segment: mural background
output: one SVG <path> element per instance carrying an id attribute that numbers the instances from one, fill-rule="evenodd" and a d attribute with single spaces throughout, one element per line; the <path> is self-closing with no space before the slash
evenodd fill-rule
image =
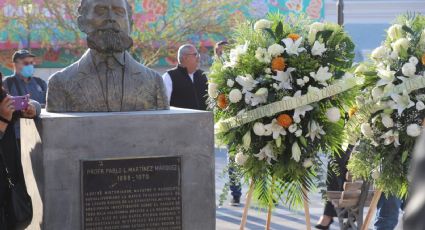
<path id="1" fill-rule="evenodd" d="M 324 5 L 323 0 L 129 0 L 134 10 L 133 18 L 134 22 L 133 31 L 134 46 L 130 52 L 145 65 L 152 66 L 167 66 L 176 64 L 175 56 L 177 47 L 182 44 L 188 42 L 198 46 L 201 53 L 201 61 L 203 65 L 207 65 L 211 62 L 212 48 L 217 41 L 224 40 L 232 32 L 231 28 L 243 21 L 263 18 L 268 12 L 293 13 L 307 13 L 312 19 L 322 20 L 324 16 Z M 77 60 L 85 50 L 85 35 L 79 32 L 76 24 L 77 10 L 80 0 L 0 0 L 0 70 L 5 74 L 11 74 L 12 65 L 11 56 L 15 50 L 24 48 L 29 49 L 38 56 L 37 61 L 37 68 L 62 68 Z"/>

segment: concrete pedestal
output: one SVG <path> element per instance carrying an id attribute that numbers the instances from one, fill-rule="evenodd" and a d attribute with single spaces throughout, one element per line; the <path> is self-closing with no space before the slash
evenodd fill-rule
<path id="1" fill-rule="evenodd" d="M 34 217 L 31 226 L 27 229 L 62 230 L 76 230 L 81 228 L 80 160 L 96 160 L 108 158 L 121 158 L 163 156 L 182 156 L 182 196 L 183 230 L 215 230 L 215 205 L 213 117 L 211 113 L 172 108 L 168 111 L 135 112 L 127 113 L 79 113 L 57 114 L 43 112 L 40 119 L 35 122 L 31 120 L 21 119 L 22 137 L 22 161 L 28 190 L 33 200 L 34 210 Z"/>

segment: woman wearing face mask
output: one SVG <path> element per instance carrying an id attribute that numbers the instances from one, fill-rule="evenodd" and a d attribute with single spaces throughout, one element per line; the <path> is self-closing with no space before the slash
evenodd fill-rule
<path id="1" fill-rule="evenodd" d="M 45 81 L 39 78 L 34 76 L 34 61 L 35 55 L 26 50 L 20 50 L 16 51 L 12 57 L 14 68 L 14 73 L 12 76 L 6 77 L 3 83 L 3 86 L 11 96 L 19 96 L 30 95 L 30 99 L 38 102 L 42 107 L 46 104 L 46 99 L 47 85 Z M 20 144 L 20 132 L 19 121 L 15 126 L 15 130 L 17 141 Z"/>
<path id="2" fill-rule="evenodd" d="M 15 132 L 15 125 L 19 122 L 19 118 L 34 118 L 39 115 L 41 109 L 39 103 L 31 100 L 27 109 L 20 111 L 15 111 L 14 101 L 12 97 L 6 94 L 4 89 L 0 84 L 0 230 L 9 230 L 16 229 L 17 222 L 14 217 L 11 210 L 11 198 L 10 183 L 17 185 L 25 189 L 25 183 L 21 161 L 21 155 L 16 141 Z M 0 72 L 0 83 L 2 77 Z"/>

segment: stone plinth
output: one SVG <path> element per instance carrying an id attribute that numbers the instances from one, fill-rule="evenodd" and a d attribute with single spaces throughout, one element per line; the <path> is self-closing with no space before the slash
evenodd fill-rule
<path id="1" fill-rule="evenodd" d="M 21 119 L 22 137 L 22 161 L 28 190 L 33 200 L 34 210 L 34 220 L 28 229 L 63 230 L 72 230 L 81 229 L 81 211 L 80 160 L 95 160 L 113 158 L 132 158 L 164 156 L 181 156 L 183 230 L 215 230 L 215 197 L 213 141 L 213 118 L 211 113 L 173 108 L 168 111 L 133 112 L 127 113 L 78 113 L 56 114 L 43 112 L 39 121 Z"/>

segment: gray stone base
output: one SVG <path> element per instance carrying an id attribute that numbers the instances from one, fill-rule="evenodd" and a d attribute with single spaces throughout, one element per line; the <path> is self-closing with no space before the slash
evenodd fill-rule
<path id="1" fill-rule="evenodd" d="M 43 112 L 41 118 L 37 121 L 22 119 L 21 124 L 22 132 L 22 161 L 28 190 L 33 200 L 34 210 L 34 219 L 29 229 L 62 230 L 73 230 L 80 229 L 81 224 L 80 181 L 80 160 L 95 160 L 107 158 L 120 158 L 166 156 L 182 156 L 182 184 L 183 230 L 215 230 L 215 198 L 213 138 L 213 119 L 211 113 L 173 108 L 169 111 L 134 112 L 128 113 L 79 113 L 57 114 Z"/>

